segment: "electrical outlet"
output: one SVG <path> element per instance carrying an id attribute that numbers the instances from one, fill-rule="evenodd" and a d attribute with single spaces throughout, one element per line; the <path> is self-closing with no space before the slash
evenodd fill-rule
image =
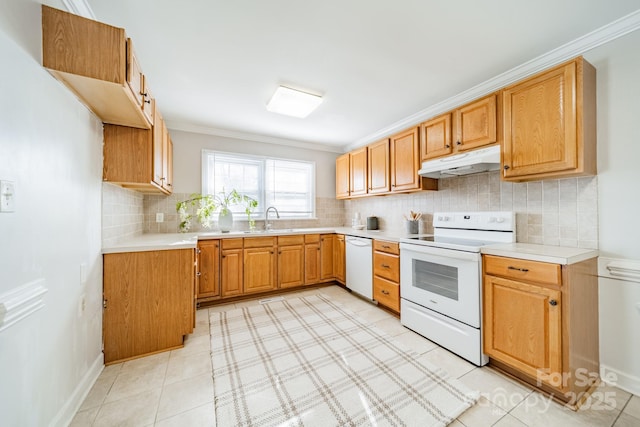
<path id="1" fill-rule="evenodd" d="M 164 214 L 162 213 L 156 213 L 156 222 L 158 223 L 162 223 L 164 220 Z"/>
<path id="2" fill-rule="evenodd" d="M 15 212 L 15 189 L 13 181 L 8 181 L 4 180 L 0 182 L 0 212 Z"/>

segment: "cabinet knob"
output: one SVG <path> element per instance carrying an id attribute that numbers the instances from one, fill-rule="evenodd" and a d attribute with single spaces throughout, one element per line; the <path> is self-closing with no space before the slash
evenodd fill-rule
<path id="1" fill-rule="evenodd" d="M 556 306 L 558 304 L 556 300 L 550 300 L 549 303 L 552 306 Z"/>
<path id="2" fill-rule="evenodd" d="M 151 104 L 151 100 L 150 99 L 148 100 L 144 99 L 146 100 L 143 102 L 150 104 Z"/>
<path id="3" fill-rule="evenodd" d="M 456 143 L 458 146 L 463 144 L 459 141 L 456 142 Z"/>
<path id="4" fill-rule="evenodd" d="M 447 148 L 451 148 L 450 144 L 446 144 L 445 147 L 445 148 L 449 149 Z"/>
<path id="5" fill-rule="evenodd" d="M 503 168 L 505 171 L 511 168 L 510 167 L 509 165 L 508 165 L 504 165 Z"/>
<path id="6" fill-rule="evenodd" d="M 385 295 L 389 295 L 389 291 L 385 290 L 381 290 L 381 293 Z"/>
<path id="7" fill-rule="evenodd" d="M 197 276 L 201 276 L 201 272 L 197 272 L 196 274 Z"/>

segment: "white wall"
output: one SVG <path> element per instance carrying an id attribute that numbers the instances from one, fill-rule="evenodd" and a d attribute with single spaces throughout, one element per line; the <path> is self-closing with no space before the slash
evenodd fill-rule
<path id="1" fill-rule="evenodd" d="M 631 34 L 600 47 L 583 56 L 597 68 L 598 126 L 598 172 L 600 252 L 602 256 L 640 260 L 640 176 L 640 31 Z"/>
<path id="2" fill-rule="evenodd" d="M 335 197 L 335 160 L 338 154 L 324 151 L 320 151 L 267 143 L 243 140 L 203 134 L 172 130 L 170 129 L 171 137 L 174 144 L 174 192 L 179 193 L 186 193 L 201 192 L 201 153 L 203 149 L 242 153 L 248 154 L 300 160 L 316 161 L 316 197 Z"/>
<path id="3" fill-rule="evenodd" d="M 0 426 L 38 426 L 67 424 L 88 387 L 102 367 L 101 338 L 101 307 L 102 277 L 100 212 L 101 206 L 102 124 L 65 88 L 40 66 L 40 4 L 27 0 L 3 0 L 0 4 L 0 138 L 0 179 L 14 180 L 16 189 L 16 212 L 0 214 L 0 295 L 32 280 L 44 279 L 47 290 L 44 308 L 0 333 Z M 86 264 L 87 281 L 81 284 L 81 264 Z M 82 296 L 86 299 L 85 311 L 80 310 Z"/>

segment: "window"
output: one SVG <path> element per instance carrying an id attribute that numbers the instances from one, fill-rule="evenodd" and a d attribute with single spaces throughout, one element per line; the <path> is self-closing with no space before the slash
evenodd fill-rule
<path id="1" fill-rule="evenodd" d="M 315 218 L 315 163 L 303 161 L 270 158 L 230 153 L 203 150 L 202 173 L 203 179 L 202 194 L 217 194 L 223 191 L 228 192 L 234 189 L 258 200 L 258 207 L 252 215 L 256 218 L 264 218 L 265 209 L 269 206 L 273 206 L 277 208 L 281 218 L 302 219 Z M 235 217 L 241 219 L 246 217 L 243 206 L 233 206 L 232 211 Z"/>

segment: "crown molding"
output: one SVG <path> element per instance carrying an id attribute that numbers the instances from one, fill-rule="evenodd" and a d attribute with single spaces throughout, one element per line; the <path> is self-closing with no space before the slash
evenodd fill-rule
<path id="1" fill-rule="evenodd" d="M 342 146 L 337 146 L 326 144 L 300 141 L 264 135 L 218 128 L 193 125 L 192 124 L 169 121 L 166 121 L 168 128 L 172 130 L 196 133 L 223 137 L 248 141 L 287 146 L 312 150 L 336 153 L 343 153 Z"/>
<path id="2" fill-rule="evenodd" d="M 96 20 L 96 16 L 90 6 L 87 2 L 87 0 L 61 0 L 66 9 L 70 12 L 80 16 L 94 20 Z"/>
<path id="3" fill-rule="evenodd" d="M 632 32 L 640 29 L 640 9 L 533 59 L 445 100 L 431 106 L 356 141 L 343 147 L 343 152 L 347 152 L 359 147 L 382 139 L 433 117 L 451 110 L 541 71 L 580 55 L 588 51 Z"/>

